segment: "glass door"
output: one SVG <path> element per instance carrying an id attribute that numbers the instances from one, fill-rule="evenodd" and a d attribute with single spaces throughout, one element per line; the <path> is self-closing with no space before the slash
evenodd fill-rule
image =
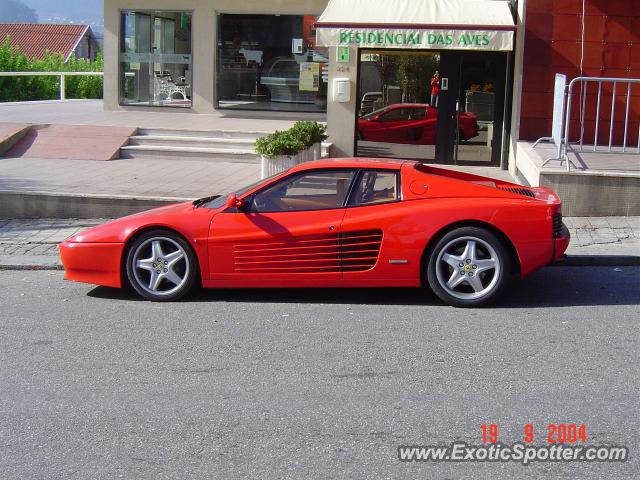
<path id="1" fill-rule="evenodd" d="M 437 135 L 439 120 L 438 97 L 440 52 L 423 50 L 382 50 L 360 49 L 359 58 L 355 152 L 357 156 L 383 157 L 417 159 L 427 162 L 435 161 L 437 154 Z"/>
<path id="2" fill-rule="evenodd" d="M 441 122 L 438 138 L 441 146 L 438 161 L 447 164 L 499 165 L 502 152 L 502 145 L 505 99 L 506 65 L 507 56 L 503 53 L 473 52 L 443 52 L 442 65 L 442 79 L 443 87 L 439 95 L 441 118 L 446 120 Z"/>
<path id="3" fill-rule="evenodd" d="M 191 107 L 191 14 L 184 12 L 152 12 L 124 11 L 121 18 L 120 61 L 120 104 L 125 105 Z"/>

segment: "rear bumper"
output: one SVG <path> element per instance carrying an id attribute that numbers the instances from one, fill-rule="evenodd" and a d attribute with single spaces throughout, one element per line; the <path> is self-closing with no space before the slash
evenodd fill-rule
<path id="1" fill-rule="evenodd" d="M 121 261 L 124 245 L 120 243 L 78 243 L 65 241 L 59 245 L 61 259 L 65 272 L 65 279 L 72 281 L 82 282 L 118 288 L 122 287 L 121 272 Z"/>
<path id="2" fill-rule="evenodd" d="M 558 236 L 553 239 L 553 257 L 552 262 L 558 261 L 563 259 L 566 251 L 570 242 L 570 233 L 567 227 L 563 224 Z"/>

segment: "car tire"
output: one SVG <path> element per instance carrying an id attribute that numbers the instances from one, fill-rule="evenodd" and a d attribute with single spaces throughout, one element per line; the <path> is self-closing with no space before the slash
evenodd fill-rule
<path id="1" fill-rule="evenodd" d="M 168 230 L 153 230 L 144 233 L 133 240 L 127 251 L 125 267 L 127 278 L 132 288 L 145 299 L 156 301 L 176 301 L 186 296 L 195 286 L 199 270 L 196 256 L 191 247 L 186 240 L 176 233 Z"/>
<path id="2" fill-rule="evenodd" d="M 486 305 L 496 300 L 507 284 L 512 272 L 513 264 L 508 250 L 500 239 L 493 233 L 486 229 L 477 227 L 461 227 L 448 232 L 436 241 L 427 259 L 426 275 L 429 286 L 440 299 L 455 307 L 477 307 Z"/>

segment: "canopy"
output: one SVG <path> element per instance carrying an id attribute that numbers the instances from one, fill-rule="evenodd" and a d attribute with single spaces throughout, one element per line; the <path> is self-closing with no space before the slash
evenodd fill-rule
<path id="1" fill-rule="evenodd" d="M 331 0 L 315 25 L 318 46 L 351 46 L 371 48 L 446 49 L 500 51 L 508 51 L 513 49 L 513 33 L 516 29 L 508 2 L 495 0 Z"/>

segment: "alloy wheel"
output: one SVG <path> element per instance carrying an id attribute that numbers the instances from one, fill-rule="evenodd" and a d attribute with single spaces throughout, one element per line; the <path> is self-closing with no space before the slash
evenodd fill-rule
<path id="1" fill-rule="evenodd" d="M 496 287 L 500 278 L 502 265 L 499 256 L 494 248 L 485 240 L 472 236 L 464 236 L 450 240 L 440 249 L 436 258 L 435 271 L 438 282 L 443 290 L 453 297 L 460 300 L 471 300 L 478 299 L 490 294 Z"/>
<path id="2" fill-rule="evenodd" d="M 154 297 L 170 296 L 176 293 L 188 282 L 191 268 L 189 257 L 182 246 L 173 239 L 166 237 L 153 237 L 145 240 L 135 247 L 133 254 L 130 258 L 131 268 L 134 278 L 140 289 Z"/>

